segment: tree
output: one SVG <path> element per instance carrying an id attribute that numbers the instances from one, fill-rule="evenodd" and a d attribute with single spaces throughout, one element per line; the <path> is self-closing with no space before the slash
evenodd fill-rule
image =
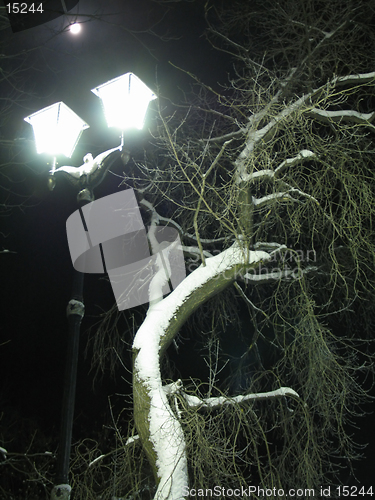
<path id="1" fill-rule="evenodd" d="M 153 158 L 137 164 L 138 172 L 132 184 L 145 197 L 140 203 L 148 214 L 150 227 L 169 224 L 180 232 L 188 275 L 174 291 L 160 301 L 152 301 L 132 343 L 134 422 L 137 436 L 123 441 L 118 457 L 129 468 L 132 456 L 138 463 L 117 481 L 117 492 L 146 496 L 144 472 L 137 461 L 146 456 L 157 484 L 154 498 L 176 500 L 219 486 L 223 498 L 242 486 L 252 498 L 262 497 L 261 488 L 277 498 L 286 498 L 288 488 L 314 489 L 316 498 L 323 497 L 319 487 L 337 481 L 339 470 L 360 455 L 348 427 L 366 396 L 365 376 L 373 366 L 365 345 L 371 341 L 374 314 L 372 297 L 375 280 L 373 135 L 375 67 L 374 60 L 374 2 L 290 2 L 234 2 L 221 8 L 207 6 L 208 36 L 217 49 L 231 54 L 236 64 L 230 84 L 219 93 L 196 80 L 196 93 L 168 115 L 161 106 Z M 207 358 L 207 379 L 173 379 L 162 363 L 170 345 L 183 333 L 192 342 L 202 332 L 200 355 Z M 240 352 L 235 363 L 226 364 L 224 346 L 230 334 Z M 152 285 L 162 287 L 170 279 L 161 261 Z M 104 326 L 96 333 L 96 348 L 103 343 Z M 97 354 L 103 364 L 103 348 Z"/>

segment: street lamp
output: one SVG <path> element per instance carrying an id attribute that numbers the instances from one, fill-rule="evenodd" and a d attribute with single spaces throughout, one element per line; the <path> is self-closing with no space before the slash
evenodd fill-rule
<path id="1" fill-rule="evenodd" d="M 92 92 L 99 97 L 102 101 L 105 116 L 107 121 L 108 127 L 116 127 L 123 131 L 131 128 L 142 129 L 149 102 L 157 97 L 137 76 L 132 73 L 127 73 L 93 89 Z"/>
<path id="2" fill-rule="evenodd" d="M 56 156 L 60 155 L 71 156 L 83 131 L 89 127 L 84 121 L 62 102 L 56 103 L 25 118 L 33 127 L 38 154 L 46 152 L 53 156 L 53 166 L 50 172 L 50 186 L 53 190 L 57 178 L 65 176 L 78 191 L 77 200 L 80 207 L 94 200 L 92 189 L 102 181 L 111 165 L 120 157 L 123 144 L 123 131 L 131 128 L 142 129 L 149 102 L 157 97 L 138 77 L 132 73 L 128 73 L 91 90 L 101 98 L 108 126 L 119 128 L 122 134 L 121 146 L 100 154 L 94 159 L 91 154 L 85 156 L 83 165 L 79 167 L 61 167 L 56 169 Z M 69 500 L 71 492 L 69 481 L 69 470 L 77 372 L 80 324 L 84 315 L 83 290 L 84 273 L 74 269 L 72 296 L 67 308 L 67 315 L 69 328 L 60 437 L 55 484 L 51 493 L 51 500 Z"/>
<path id="3" fill-rule="evenodd" d="M 62 102 L 59 102 L 42 109 L 23 119 L 32 125 L 34 133 L 37 152 L 38 154 L 45 153 L 51 154 L 54 158 L 52 172 L 54 172 L 56 163 L 56 156 L 62 154 L 70 158 L 83 131 L 90 126 L 84 121 L 66 105 Z"/>

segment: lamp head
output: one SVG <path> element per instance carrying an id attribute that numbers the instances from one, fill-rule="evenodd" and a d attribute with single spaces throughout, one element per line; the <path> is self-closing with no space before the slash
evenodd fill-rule
<path id="1" fill-rule="evenodd" d="M 23 119 L 32 125 L 34 133 L 37 151 L 39 153 L 48 153 L 54 156 L 62 154 L 70 158 L 83 131 L 90 126 L 84 121 L 66 105 L 62 102 L 58 102 L 39 111 Z"/>
<path id="2" fill-rule="evenodd" d="M 127 73 L 99 86 L 91 90 L 102 100 L 105 116 L 109 127 L 116 127 L 123 131 L 131 128 L 142 129 L 144 124 L 146 114 L 149 103 L 158 97 L 133 73 Z"/>

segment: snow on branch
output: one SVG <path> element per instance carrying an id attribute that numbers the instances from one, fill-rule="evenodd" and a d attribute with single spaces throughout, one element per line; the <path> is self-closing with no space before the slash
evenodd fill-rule
<path id="1" fill-rule="evenodd" d="M 276 242 L 263 242 L 259 241 L 254 244 L 254 250 L 262 250 L 267 251 L 267 252 L 272 250 L 271 254 L 276 251 L 279 252 L 287 249 L 287 247 Z"/>
<path id="2" fill-rule="evenodd" d="M 235 162 L 236 172 L 236 181 L 238 184 L 246 180 L 247 173 L 246 171 L 249 160 L 257 146 L 270 141 L 274 136 L 278 126 L 290 119 L 298 112 L 311 112 L 311 108 L 303 110 L 304 106 L 316 99 L 325 92 L 329 92 L 329 88 L 341 86 L 350 86 L 370 84 L 375 84 L 375 72 L 368 73 L 355 75 L 348 75 L 345 77 L 336 77 L 320 87 L 302 96 L 285 107 L 275 116 L 271 117 L 267 124 L 258 130 L 254 128 L 249 127 L 249 129 L 244 147 L 238 156 Z"/>
<path id="3" fill-rule="evenodd" d="M 344 110 L 334 111 L 324 110 L 313 108 L 306 113 L 306 114 L 316 120 L 323 123 L 338 122 L 344 121 L 356 123 L 369 125 L 372 127 L 371 123 L 375 117 L 375 112 L 369 113 L 362 113 L 352 110 Z"/>
<path id="4" fill-rule="evenodd" d="M 159 359 L 188 317 L 204 302 L 232 283 L 237 271 L 254 267 L 259 263 L 268 261 L 272 258 L 270 254 L 263 251 L 249 251 L 241 241 L 236 241 L 233 245 L 219 254 L 207 259 L 205 268 L 201 265 L 190 274 L 164 299 L 150 307 L 144 321 L 138 330 L 133 343 L 134 380 L 133 384 L 134 408 L 144 408 L 137 415 L 136 425 L 143 445 L 153 458 L 153 465 L 159 481 L 155 498 L 166 498 L 166 491 L 170 498 L 179 499 L 183 487 L 188 484 L 188 474 L 185 441 L 182 427 L 172 411 L 162 386 Z"/>
<path id="5" fill-rule="evenodd" d="M 291 187 L 286 191 L 273 193 L 259 198 L 252 197 L 252 201 L 255 208 L 258 209 L 268 205 L 274 201 L 277 200 L 281 202 L 286 202 L 290 201 L 300 203 L 302 202 L 289 194 L 290 193 L 294 193 L 306 198 L 310 199 L 315 202 L 319 205 L 319 202 L 312 196 L 296 188 Z"/>
<path id="6" fill-rule="evenodd" d="M 174 290 L 171 294 L 166 297 L 154 307 L 149 308 L 146 319 L 143 323 L 138 331 L 133 344 L 133 349 L 139 349 L 142 353 L 142 346 L 147 345 L 150 334 L 149 327 L 153 331 L 152 338 L 152 342 L 154 345 L 157 353 L 159 349 L 159 342 L 166 332 L 171 321 L 173 321 L 181 307 L 185 306 L 189 298 L 193 296 L 196 291 L 217 281 L 220 276 L 225 280 L 231 280 L 229 272 L 237 266 L 246 267 L 246 266 L 253 267 L 259 262 L 265 262 L 271 259 L 271 255 L 263 251 L 249 251 L 236 241 L 233 245 L 219 254 L 207 259 L 205 267 L 200 266 L 183 280 Z M 151 378 L 155 375 L 155 371 L 150 372 L 151 367 L 147 361 L 139 369 L 141 373 L 146 374 Z M 142 363 L 142 357 L 140 354 L 136 363 Z"/>
<path id="7" fill-rule="evenodd" d="M 283 170 L 287 167 L 292 167 L 304 161 L 314 159 L 312 158 L 317 158 L 317 155 L 313 152 L 309 150 L 301 150 L 297 155 L 291 158 L 288 158 L 281 163 L 275 170 L 268 169 L 264 169 L 259 171 L 252 172 L 251 174 L 244 174 L 242 177 L 242 181 L 251 181 L 262 180 L 265 178 L 272 179 L 276 177 Z"/>
<path id="8" fill-rule="evenodd" d="M 270 204 L 271 202 L 275 200 L 279 200 L 281 202 L 293 201 L 297 201 L 291 196 L 286 192 L 276 192 L 278 193 L 273 193 L 269 195 L 264 196 L 258 199 L 253 196 L 252 198 L 252 202 L 256 209 L 257 208 L 261 208 L 266 205 Z"/>
<path id="9" fill-rule="evenodd" d="M 247 140 L 244 148 L 239 155 L 235 163 L 237 171 L 236 176 L 236 182 L 240 183 L 246 180 L 246 167 L 249 159 L 258 144 L 269 142 L 274 137 L 278 125 L 282 122 L 288 119 L 301 109 L 305 104 L 308 101 L 318 92 L 322 92 L 323 87 L 303 96 L 283 108 L 281 112 L 274 117 L 264 126 L 259 130 L 251 130 L 248 134 Z"/>
<path id="10" fill-rule="evenodd" d="M 342 77 L 337 77 L 332 80 L 332 84 L 336 86 L 349 85 L 362 85 L 366 84 L 371 83 L 375 85 L 375 71 L 372 72 L 354 75 L 349 75 Z"/>
<path id="11" fill-rule="evenodd" d="M 128 445 L 134 443 L 138 440 L 139 440 L 139 435 L 134 435 L 130 437 L 126 440 L 125 445 Z"/>
<path id="12" fill-rule="evenodd" d="M 275 176 L 286 167 L 294 166 L 306 160 L 311 160 L 312 158 L 316 158 L 317 156 L 316 154 L 309 150 L 301 150 L 295 157 L 284 160 L 275 170 L 274 174 Z"/>
<path id="13" fill-rule="evenodd" d="M 214 142 L 220 142 L 225 141 L 229 139 L 233 139 L 242 135 L 246 134 L 247 130 L 247 127 L 240 127 L 239 129 L 229 133 L 224 134 L 220 136 L 205 138 L 206 139 L 201 139 L 200 141 L 205 143 Z"/>
<path id="14" fill-rule="evenodd" d="M 182 245 L 181 247 L 183 252 L 185 256 L 199 256 L 199 258 L 201 254 L 199 248 L 195 246 L 186 246 Z M 203 253 L 206 258 L 211 257 L 214 255 L 210 252 L 206 250 L 203 250 Z"/>
<path id="15" fill-rule="evenodd" d="M 102 454 L 94 459 L 90 462 L 89 461 L 88 466 L 89 468 L 96 464 L 103 459 L 107 457 L 113 453 L 117 451 L 115 450 L 106 454 Z M 134 435 L 127 438 L 127 439 L 124 445 L 125 446 L 136 443 L 139 439 L 139 435 Z"/>
<path id="16" fill-rule="evenodd" d="M 204 398 L 204 399 L 191 395 L 189 395 L 182 390 L 182 381 L 178 379 L 178 381 L 162 387 L 167 395 L 173 394 L 177 393 L 181 395 L 189 406 L 191 407 L 212 408 L 224 405 L 229 405 L 238 404 L 253 400 L 253 401 L 266 400 L 272 398 L 290 396 L 299 398 L 299 393 L 288 387 L 281 387 L 273 391 L 234 396 L 233 397 L 225 396 Z"/>

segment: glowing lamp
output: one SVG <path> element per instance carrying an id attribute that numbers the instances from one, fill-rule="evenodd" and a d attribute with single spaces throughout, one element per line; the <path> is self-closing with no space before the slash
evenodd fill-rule
<path id="1" fill-rule="evenodd" d="M 47 153 L 56 156 L 62 154 L 70 158 L 83 131 L 90 126 L 85 122 L 66 105 L 62 102 L 58 102 L 35 113 L 23 119 L 32 125 L 35 138 L 37 153 Z"/>
<path id="2" fill-rule="evenodd" d="M 142 129 L 144 124 L 146 112 L 150 101 L 156 99 L 156 95 L 133 73 L 127 73 L 99 86 L 91 91 L 102 100 L 105 116 L 107 121 L 108 127 L 116 127 L 123 131 L 130 128 Z"/>

